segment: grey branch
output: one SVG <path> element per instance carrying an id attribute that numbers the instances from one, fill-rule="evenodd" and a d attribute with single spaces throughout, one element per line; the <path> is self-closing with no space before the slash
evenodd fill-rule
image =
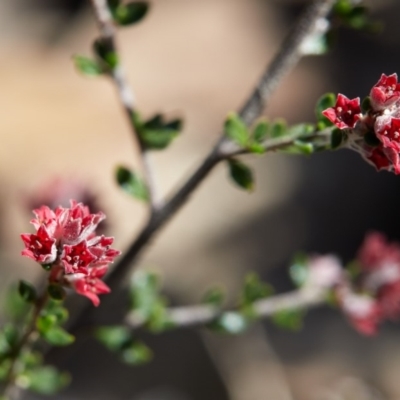
<path id="1" fill-rule="evenodd" d="M 117 90 L 118 95 L 127 117 L 135 140 L 140 150 L 141 154 L 144 177 L 149 191 L 150 204 L 153 210 L 160 206 L 161 202 L 158 197 L 158 192 L 156 187 L 154 173 L 149 154 L 144 147 L 142 141 L 137 133 L 133 124 L 133 116 L 135 112 L 135 97 L 125 75 L 118 52 L 116 42 L 116 30 L 113 18 L 106 0 L 90 0 L 93 8 L 100 33 L 102 39 L 106 40 L 113 52 L 118 55 L 118 65 L 109 73 Z"/>
<path id="2" fill-rule="evenodd" d="M 281 311 L 290 310 L 298 310 L 307 309 L 321 305 L 325 302 L 327 291 L 324 289 L 313 287 L 306 287 L 306 288 L 283 294 L 276 295 L 265 299 L 259 300 L 253 303 L 254 311 L 257 318 L 262 319 L 268 318 Z M 177 328 L 181 328 L 206 325 L 215 320 L 226 312 L 236 310 L 221 310 L 211 305 L 202 304 L 198 305 L 171 308 L 167 309 L 167 319 Z M 126 316 L 125 323 L 134 330 L 144 325 L 145 322 L 139 313 L 133 311 Z"/>
<path id="3" fill-rule="evenodd" d="M 114 292 L 124 283 L 131 267 L 143 250 L 166 223 L 184 205 L 191 195 L 219 162 L 231 156 L 243 153 L 242 149 L 226 140 L 223 134 L 201 164 L 189 177 L 176 192 L 171 195 L 164 204 L 153 212 L 149 220 L 140 233 L 120 259 L 112 271 L 107 275 L 106 280 Z M 314 30 L 319 20 L 325 18 L 336 0 L 315 0 L 310 4 L 291 31 L 282 45 L 281 49 L 272 61 L 261 78 L 258 84 L 240 111 L 240 116 L 249 124 L 262 113 L 270 97 L 280 81 L 295 65 L 302 56 L 302 47 Z M 94 7 L 101 32 L 106 37 L 114 37 L 113 27 L 105 0 L 91 0 Z M 265 151 L 272 151 L 291 144 L 296 138 L 281 138 L 274 141 L 265 143 Z M 85 321 L 91 309 L 87 307 L 82 310 L 73 323 L 76 328 Z M 323 135 L 326 139 L 326 133 L 316 133 L 316 135 Z"/>

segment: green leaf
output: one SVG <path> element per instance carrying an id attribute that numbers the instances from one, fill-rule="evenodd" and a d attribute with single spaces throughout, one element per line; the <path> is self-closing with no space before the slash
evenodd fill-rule
<path id="1" fill-rule="evenodd" d="M 60 285 L 56 284 L 49 284 L 48 289 L 48 293 L 51 298 L 52 299 L 58 301 L 64 300 L 66 296 L 66 292 L 64 288 Z"/>
<path id="2" fill-rule="evenodd" d="M 286 134 L 287 130 L 287 125 L 285 121 L 283 120 L 277 119 L 279 120 L 274 121 L 272 125 L 270 135 L 272 138 L 276 138 L 281 137 Z"/>
<path id="3" fill-rule="evenodd" d="M 334 124 L 326 118 L 322 113 L 325 110 L 334 106 L 336 102 L 336 96 L 332 93 L 325 93 L 317 102 L 315 111 L 316 115 L 317 121 L 321 123 L 325 127 L 331 126 Z M 324 128 L 320 129 L 321 130 Z"/>
<path id="4" fill-rule="evenodd" d="M 162 150 L 168 147 L 173 140 L 178 136 L 179 130 L 173 128 L 166 127 L 157 130 L 147 129 L 143 129 L 140 134 L 142 140 L 144 144 L 146 149 L 153 150 Z"/>
<path id="5" fill-rule="evenodd" d="M 362 100 L 361 107 L 362 111 L 365 113 L 369 112 L 372 108 L 371 103 L 371 98 L 368 96 Z"/>
<path id="6" fill-rule="evenodd" d="M 141 179 L 135 174 L 125 167 L 119 166 L 116 173 L 116 178 L 117 182 L 122 189 L 131 196 L 139 200 L 146 202 L 149 200 L 149 195 L 147 187 L 143 180 Z"/>
<path id="7" fill-rule="evenodd" d="M 229 166 L 229 170 L 230 176 L 237 186 L 248 191 L 254 191 L 254 180 L 252 170 L 243 163 L 235 159 L 228 159 L 227 161 Z"/>
<path id="8" fill-rule="evenodd" d="M 36 299 L 37 297 L 36 293 L 36 289 L 29 283 L 23 280 L 20 280 L 19 285 L 19 293 L 22 299 L 29 303 L 33 303 Z"/>
<path id="9" fill-rule="evenodd" d="M 272 316 L 272 321 L 279 327 L 290 330 L 297 331 L 301 329 L 303 325 L 304 311 L 302 310 L 283 310 L 276 313 Z"/>
<path id="10" fill-rule="evenodd" d="M 57 320 L 56 316 L 48 314 L 44 314 L 46 315 L 41 315 L 37 318 L 36 323 L 36 327 L 39 332 L 43 335 L 44 335 L 51 329 L 55 326 L 56 326 L 58 321 Z"/>
<path id="11" fill-rule="evenodd" d="M 100 65 L 95 60 L 82 56 L 78 55 L 73 57 L 73 60 L 75 64 L 75 67 L 83 74 L 87 76 L 96 76 L 100 75 L 104 72 L 103 71 Z"/>
<path id="12" fill-rule="evenodd" d="M 250 135 L 248 129 L 244 123 L 236 113 L 230 113 L 227 118 L 225 122 L 224 129 L 227 136 L 229 138 L 241 147 L 245 148 L 249 145 Z"/>
<path id="13" fill-rule="evenodd" d="M 18 289 L 17 285 L 12 285 L 7 291 L 4 301 L 4 310 L 7 317 L 18 320 L 26 316 L 27 313 L 30 306 L 21 296 Z"/>
<path id="14" fill-rule="evenodd" d="M 243 288 L 240 302 L 241 306 L 251 305 L 256 301 L 269 296 L 273 294 L 274 290 L 270 285 L 265 283 L 260 280 L 259 276 L 255 273 L 251 273 L 246 276 L 245 281 Z"/>
<path id="15" fill-rule="evenodd" d="M 298 254 L 293 261 L 292 265 L 290 266 L 289 273 L 292 280 L 294 284 L 298 287 L 299 287 L 303 286 L 306 281 L 308 277 L 307 258 L 306 256 L 302 254 Z"/>
<path id="16" fill-rule="evenodd" d="M 121 350 L 131 339 L 132 334 L 128 328 L 124 326 L 105 326 L 96 329 L 95 334 L 96 339 L 98 340 L 110 350 L 114 351 Z"/>
<path id="17" fill-rule="evenodd" d="M 44 366 L 29 370 L 24 372 L 24 374 L 18 377 L 16 381 L 17 385 L 35 392 L 42 394 L 49 395 L 54 394 L 69 384 L 70 378 L 67 373 L 61 373 L 53 367 L 49 366 Z"/>
<path id="18" fill-rule="evenodd" d="M 112 12 L 114 10 L 120 5 L 121 1 L 122 0 L 107 0 L 108 7 L 109 7 Z"/>
<path id="19" fill-rule="evenodd" d="M 213 287 L 209 289 L 208 289 L 203 296 L 202 303 L 211 305 L 215 307 L 219 307 L 223 304 L 225 297 L 225 293 L 223 289 L 219 287 Z"/>
<path id="20" fill-rule="evenodd" d="M 122 26 L 126 26 L 131 25 L 137 23 L 143 19 L 147 13 L 149 8 L 148 3 L 144 2 L 134 2 L 124 5 L 120 5 L 114 9 L 113 16 L 117 23 Z"/>
<path id="21" fill-rule="evenodd" d="M 62 305 L 59 301 L 50 299 L 47 303 L 43 311 L 42 310 L 42 315 L 48 316 L 47 315 L 51 316 L 55 320 L 57 324 L 61 324 L 67 321 L 69 315 L 68 310 L 64 307 Z"/>
<path id="22" fill-rule="evenodd" d="M 144 319 L 150 319 L 153 309 L 158 301 L 159 297 L 159 280 L 157 275 L 151 272 L 147 271 L 138 271 L 133 274 L 130 290 L 132 306 L 132 309 L 141 314 Z"/>
<path id="23" fill-rule="evenodd" d="M 369 130 L 364 136 L 364 139 L 365 143 L 372 147 L 376 147 L 380 145 L 381 143 L 381 142 L 378 138 L 373 130 Z"/>
<path id="24" fill-rule="evenodd" d="M 339 129 L 333 129 L 331 135 L 331 147 L 332 149 L 336 149 L 340 147 L 343 142 L 344 138 L 344 136 L 343 132 Z"/>
<path id="25" fill-rule="evenodd" d="M 105 67 L 111 70 L 115 69 L 119 62 L 117 53 L 116 53 L 111 40 L 100 38 L 95 41 L 93 45 L 93 49 L 95 54 Z"/>
<path id="26" fill-rule="evenodd" d="M 225 312 L 218 318 L 209 325 L 211 329 L 221 333 L 234 334 L 239 334 L 244 332 L 248 327 L 248 320 L 245 316 L 238 312 L 232 312 Z"/>
<path id="27" fill-rule="evenodd" d="M 70 334 L 62 328 L 58 326 L 54 326 L 42 332 L 41 332 L 44 339 L 50 344 L 56 346 L 65 346 L 69 345 L 73 343 L 75 339 L 73 335 Z"/>
<path id="28" fill-rule="evenodd" d="M 3 331 L 4 337 L 10 347 L 11 348 L 12 348 L 17 345 L 17 344 L 19 340 L 19 332 L 17 328 L 13 325 L 10 322 L 3 327 Z"/>
<path id="29" fill-rule="evenodd" d="M 141 365 L 147 363 L 153 359 L 153 353 L 151 349 L 143 343 L 138 341 L 134 341 L 127 347 L 122 351 L 121 356 L 122 360 L 126 363 L 132 365 Z"/>
<path id="30" fill-rule="evenodd" d="M 270 126 L 269 122 L 267 120 L 263 119 L 257 122 L 255 127 L 253 131 L 253 137 L 254 141 L 258 143 L 262 143 L 267 137 L 269 132 Z"/>

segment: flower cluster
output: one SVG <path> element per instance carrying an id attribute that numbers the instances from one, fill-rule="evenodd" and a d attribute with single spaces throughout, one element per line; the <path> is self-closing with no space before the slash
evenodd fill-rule
<path id="1" fill-rule="evenodd" d="M 353 327 L 361 333 L 370 336 L 376 334 L 380 324 L 386 320 L 400 320 L 400 243 L 389 243 L 383 235 L 374 231 L 367 235 L 358 253 L 356 260 L 345 269 L 338 258 L 331 255 L 314 257 L 310 258 L 307 263 L 307 278 L 305 282 L 305 288 L 330 289 L 337 305 L 345 315 Z"/>
<path id="2" fill-rule="evenodd" d="M 96 235 L 95 231 L 98 225 L 106 216 L 102 213 L 91 214 L 88 207 L 71 199 L 71 208 L 58 207 L 53 211 L 47 205 L 33 211 L 36 218 L 30 221 L 36 230 L 36 234 L 22 234 L 21 237 L 26 247 L 21 254 L 41 264 L 49 273 L 49 279 L 50 283 L 72 288 L 78 293 L 89 298 L 96 307 L 100 301 L 98 295 L 111 292 L 109 288 L 101 279 L 106 273 L 108 266 L 121 253 L 111 247 L 114 238 Z"/>
<path id="3" fill-rule="evenodd" d="M 366 161 L 373 165 L 379 170 L 388 170 L 400 175 L 400 83 L 398 83 L 397 74 L 388 75 L 382 74 L 381 78 L 372 88 L 369 96 L 363 102 L 364 114 L 360 105 L 360 98 L 350 99 L 339 93 L 335 105 L 323 111 L 323 115 L 331 121 L 343 133 L 344 145 L 360 153 Z"/>
<path id="4" fill-rule="evenodd" d="M 362 333 L 369 335 L 375 334 L 380 323 L 386 320 L 396 320 L 400 318 L 400 243 L 389 243 L 382 234 L 375 232 L 367 235 L 359 251 L 356 262 L 358 272 L 352 277 L 345 277 L 335 290 L 339 304 L 355 328 Z"/>

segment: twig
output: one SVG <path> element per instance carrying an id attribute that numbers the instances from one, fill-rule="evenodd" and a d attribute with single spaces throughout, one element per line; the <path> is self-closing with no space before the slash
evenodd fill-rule
<path id="1" fill-rule="evenodd" d="M 261 113 L 277 85 L 283 77 L 298 61 L 301 57 L 300 48 L 314 30 L 318 20 L 325 17 L 329 12 L 335 0 L 316 0 L 306 10 L 284 42 L 281 50 L 273 60 L 260 80 L 258 85 L 241 110 L 240 115 L 249 125 Z M 129 268 L 142 249 L 159 229 L 164 225 L 187 200 L 218 162 L 233 155 L 246 152 L 222 136 L 205 160 L 189 178 L 169 199 L 165 204 L 152 218 L 135 241 L 108 276 L 107 281 L 112 288 L 117 288 L 125 278 Z M 264 143 L 266 151 L 274 150 L 292 143 L 296 139 L 284 137 Z M 326 136 L 326 132 L 320 134 Z M 226 147 L 230 148 L 228 152 Z"/>
<path id="2" fill-rule="evenodd" d="M 117 48 L 116 41 L 116 30 L 112 15 L 107 4 L 107 0 L 90 0 L 93 8 L 100 33 L 102 39 L 106 41 L 110 48 L 118 57 L 118 64 L 110 71 L 110 75 L 117 90 L 119 99 L 123 107 L 132 130 L 133 136 L 139 148 L 141 154 L 144 177 L 146 183 L 149 191 L 150 205 L 153 211 L 163 205 L 158 195 L 154 174 L 149 154 L 146 150 L 141 139 L 137 133 L 133 123 L 133 119 L 135 111 L 135 101 L 133 92 L 126 78 Z"/>
<path id="3" fill-rule="evenodd" d="M 41 311 L 47 302 L 48 298 L 47 290 L 45 289 L 43 295 L 37 299 L 34 308 L 32 316 L 26 328 L 24 333 L 15 347 L 12 351 L 12 358 L 7 375 L 5 379 L 5 384 L 2 390 L 5 397 L 11 399 L 13 395 L 15 380 L 15 370 L 17 366 L 17 360 L 23 349 L 27 347 L 32 345 L 36 338 L 36 323 Z"/>
<path id="4" fill-rule="evenodd" d="M 118 263 L 105 279 L 111 288 L 115 290 L 125 281 L 130 268 L 145 247 L 154 238 L 154 234 L 160 230 L 171 217 L 183 206 L 190 196 L 219 162 L 231 156 L 246 152 L 229 141 L 222 135 L 203 162 L 172 196 L 167 200 L 163 206 L 153 212 L 148 222 L 128 249 L 119 260 Z M 305 11 L 289 34 L 281 49 L 266 70 L 255 89 L 241 110 L 240 115 L 249 125 L 262 112 L 278 83 L 302 57 L 301 47 L 313 32 L 318 21 L 328 14 L 335 0 L 315 0 Z M 106 8 L 106 0 L 91 0 L 103 35 L 114 38 L 113 27 L 110 22 L 110 14 Z M 292 144 L 295 138 L 282 137 L 265 143 L 265 151 L 271 151 Z M 88 306 L 84 306 L 71 322 L 72 326 L 78 326 L 87 320 L 88 314 L 94 311 Z M 315 133 L 316 136 L 321 135 L 326 138 L 326 133 Z"/>
<path id="5" fill-rule="evenodd" d="M 271 317 L 277 312 L 287 310 L 297 310 L 306 309 L 318 306 L 324 303 L 326 299 L 326 290 L 318 288 L 306 288 L 260 300 L 253 303 L 253 308 L 255 316 L 260 319 Z M 166 318 L 177 328 L 183 328 L 197 326 L 206 325 L 215 320 L 229 310 L 221 310 L 211 305 L 203 304 L 201 305 L 187 306 L 171 308 L 167 309 Z M 138 313 L 132 312 L 126 316 L 125 323 L 134 330 L 144 325 L 145 322 Z M 230 310 L 235 311 L 235 309 Z"/>

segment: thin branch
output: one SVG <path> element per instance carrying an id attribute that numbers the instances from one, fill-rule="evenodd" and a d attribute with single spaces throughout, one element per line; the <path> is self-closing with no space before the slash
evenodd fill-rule
<path id="1" fill-rule="evenodd" d="M 184 205 L 191 195 L 219 162 L 231 156 L 246 152 L 228 140 L 222 135 L 203 162 L 172 196 L 167 200 L 163 206 L 153 212 L 148 222 L 144 227 L 139 235 L 120 259 L 112 271 L 107 275 L 106 280 L 110 287 L 115 290 L 125 281 L 131 267 L 145 247 L 154 238 L 154 234 L 160 230 L 171 217 Z M 280 81 L 295 65 L 302 56 L 301 48 L 314 30 L 318 21 L 328 14 L 335 0 L 315 0 L 305 11 L 284 42 L 281 49 L 263 74 L 258 84 L 241 110 L 240 115 L 249 125 L 263 111 L 274 90 Z M 114 38 L 113 28 L 110 24 L 110 14 L 105 12 L 104 7 L 106 0 L 91 0 L 94 7 L 102 35 Z M 283 137 L 273 142 L 268 141 L 265 145 L 265 150 L 270 151 L 279 149 L 292 143 L 296 139 Z M 78 326 L 87 320 L 88 314 L 94 311 L 88 306 L 84 306 L 71 322 L 72 326 Z M 321 133 L 325 138 L 327 133 Z"/>
<path id="2" fill-rule="evenodd" d="M 159 198 L 152 166 L 149 153 L 146 150 L 141 139 L 137 133 L 133 123 L 133 119 L 135 111 L 135 98 L 132 90 L 126 78 L 116 44 L 116 30 L 113 18 L 106 0 L 90 0 L 92 5 L 100 33 L 102 39 L 106 41 L 110 48 L 118 57 L 118 64 L 110 72 L 110 76 L 117 90 L 118 96 L 129 122 L 135 141 L 139 148 L 141 154 L 144 177 L 146 183 L 149 191 L 150 204 L 153 211 L 163 204 Z"/>
<path id="3" fill-rule="evenodd" d="M 10 364 L 7 375 L 5 379 L 5 384 L 2 390 L 5 397 L 10 399 L 14 397 L 15 381 L 15 373 L 16 373 L 18 357 L 19 357 L 22 351 L 30 346 L 35 342 L 37 338 L 36 325 L 37 320 L 42 310 L 45 306 L 48 300 L 47 287 L 43 293 L 41 297 L 36 300 L 32 316 L 25 329 L 24 333 L 15 347 L 12 351 L 12 355 L 13 357 Z"/>
<path id="4" fill-rule="evenodd" d="M 256 88 L 241 110 L 240 115 L 249 125 L 262 112 L 278 83 L 298 61 L 302 54 L 300 50 L 302 46 L 314 30 L 318 20 L 325 17 L 329 12 L 335 0 L 316 0 L 307 8 L 282 45 L 282 49 L 273 60 L 260 80 Z M 158 231 L 183 205 L 194 191 L 220 161 L 231 156 L 245 152 L 222 136 L 209 154 L 202 163 L 188 179 L 169 199 L 165 204 L 152 218 L 137 239 L 128 250 L 108 276 L 107 281 L 112 288 L 117 288 L 124 279 L 130 267 L 140 251 L 152 237 L 154 232 Z M 266 151 L 277 149 L 291 144 L 295 139 L 283 137 L 272 143 L 268 141 L 265 145 Z M 226 151 L 226 146 L 230 147 L 230 151 Z"/>
<path id="5" fill-rule="evenodd" d="M 280 311 L 308 309 L 322 305 L 326 300 L 327 291 L 319 288 L 306 288 L 278 295 L 257 301 L 252 304 L 256 318 L 264 319 L 272 316 Z M 225 313 L 229 311 L 236 311 L 236 309 L 228 310 L 222 310 L 210 305 L 203 304 L 201 305 L 187 306 L 171 308 L 167 309 L 167 319 L 173 324 L 175 328 L 183 328 L 206 325 L 212 322 Z M 145 322 L 138 313 L 132 312 L 127 315 L 125 322 L 131 329 L 137 329 L 145 324 Z"/>
<path id="6" fill-rule="evenodd" d="M 327 16 L 336 0 L 316 0 L 306 9 L 286 38 L 280 47 L 280 49 L 262 76 L 254 90 L 241 109 L 239 114 L 246 124 L 251 125 L 265 108 L 274 91 L 284 76 L 288 74 L 304 55 L 303 50 L 303 45 L 318 28 L 317 26 L 319 21 Z"/>

